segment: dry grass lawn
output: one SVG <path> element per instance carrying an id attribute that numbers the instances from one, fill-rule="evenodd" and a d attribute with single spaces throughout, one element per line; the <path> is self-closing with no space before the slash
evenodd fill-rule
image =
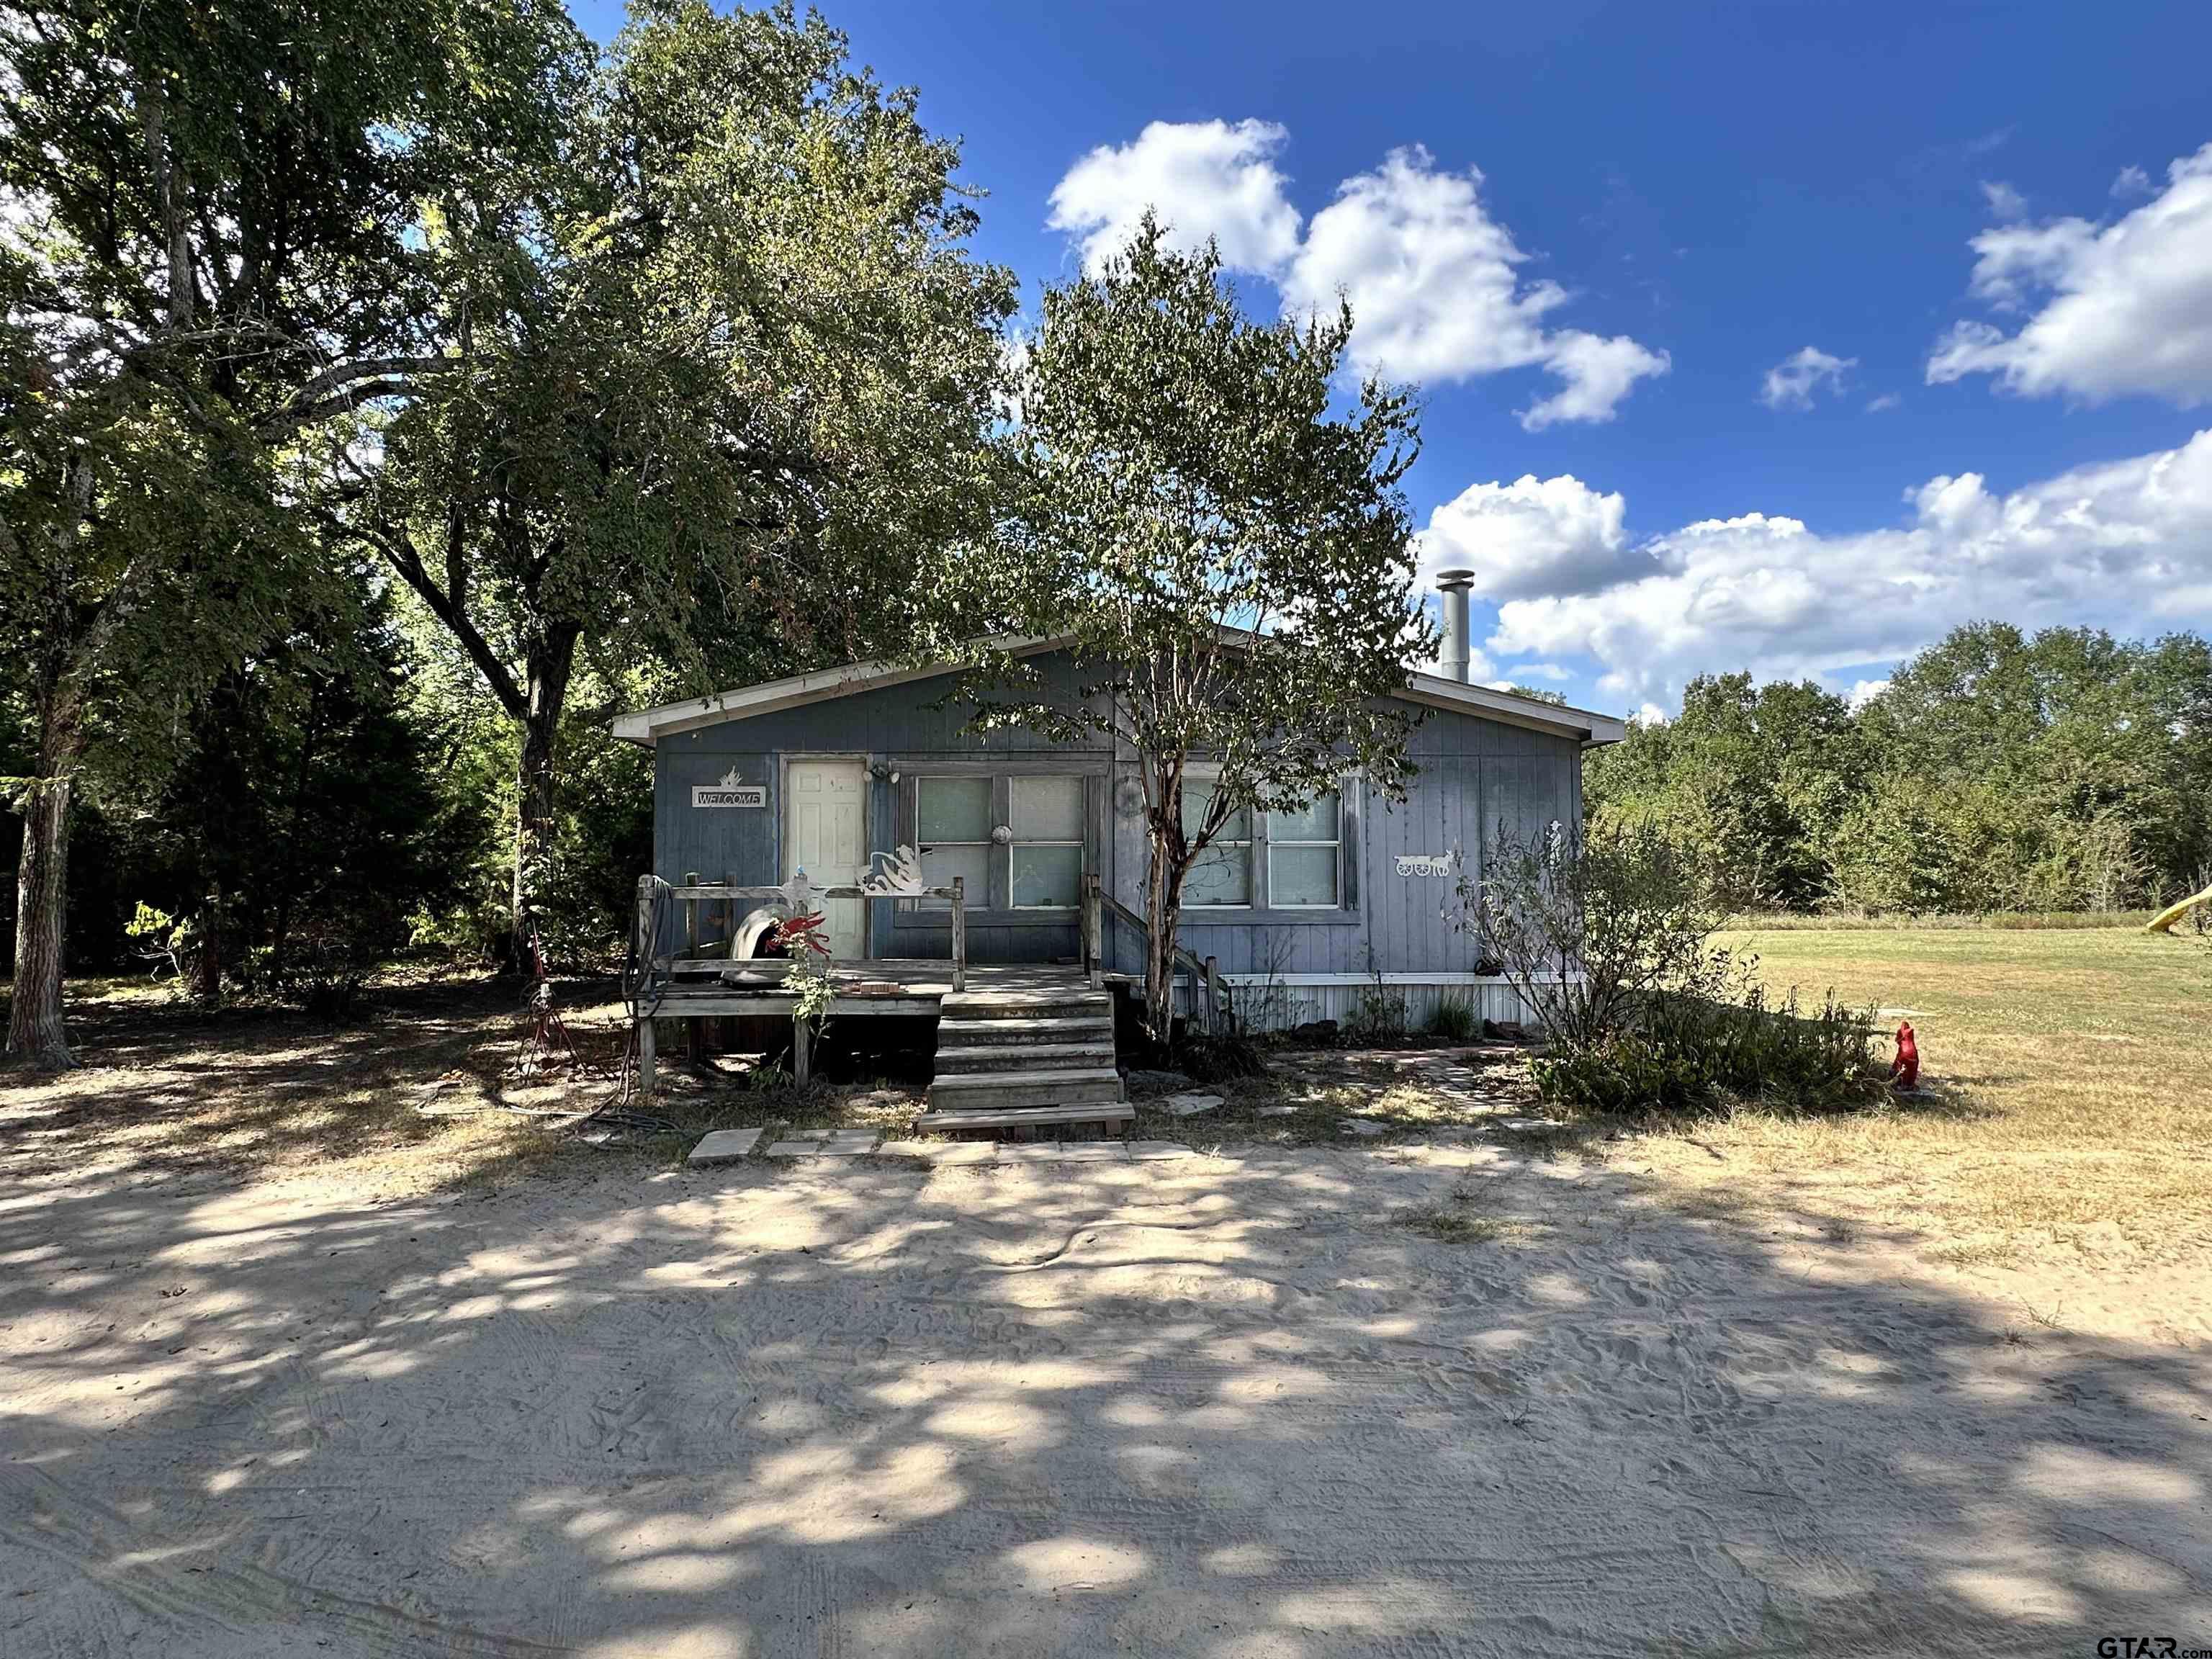
<path id="1" fill-rule="evenodd" d="M 1920 1097 L 1842 1117 L 1796 1118 L 1748 1105 L 1722 1116 L 1653 1125 L 1596 1119 L 1536 1129 L 1524 1057 L 1510 1048 L 1277 1052 L 1266 1076 L 1209 1086 L 1224 1107 L 1182 1120 L 1139 1094 L 1137 1133 L 1209 1147 L 1350 1144 L 1345 1123 L 1357 1115 L 1389 1142 L 1477 1134 L 1491 1144 L 1587 1158 L 1636 1178 L 1692 1214 L 1812 1224 L 1828 1235 L 1898 1243 L 1934 1265 L 2005 1267 L 2047 1247 L 2148 1265 L 2212 1252 L 2212 949 L 2127 930 L 1792 928 L 1729 934 L 1757 955 L 1771 987 L 1838 994 L 1916 1025 L 1927 1085 Z M 568 1085 L 524 1083 L 514 1073 L 523 1018 L 510 988 L 476 981 L 384 988 L 363 1021 L 338 1026 L 247 1009 L 204 1015 L 125 981 L 72 986 L 72 1024 L 87 1068 L 54 1079 L 15 1071 L 0 1081 L 21 1168 L 318 1175 L 391 1196 L 607 1154 L 581 1149 L 568 1127 L 613 1092 L 622 1012 L 605 986 L 569 986 L 561 1000 L 587 1072 Z M 672 1065 L 656 1111 L 689 1131 L 757 1122 L 867 1126 L 901 1134 L 923 1107 L 919 1086 L 766 1089 L 728 1066 L 702 1080 Z M 672 1163 L 684 1141 L 644 1148 L 648 1163 Z"/>
<path id="2" fill-rule="evenodd" d="M 2152 937 L 2136 931 L 1790 930 L 1729 936 L 1758 954 L 1766 982 L 1878 1006 L 1887 1025 L 1909 1018 L 1922 1051 L 1924 1097 L 1874 1112 L 1825 1119 L 1790 1118 L 1755 1109 L 1633 1138 L 1613 1158 L 1647 1169 L 1694 1205 L 1739 1212 L 1788 1210 L 1822 1213 L 1839 1231 L 1862 1226 L 1912 1238 L 1935 1261 L 2002 1262 L 2051 1243 L 2154 1261 L 2175 1259 L 2212 1245 L 2212 953 L 2193 939 Z"/>
<path id="3" fill-rule="evenodd" d="M 202 1012 L 142 980 L 72 981 L 68 1019 L 79 1068 L 52 1075 L 14 1066 L 0 1073 L 0 1121 L 9 1130 L 9 1173 L 25 1178 L 59 1172 L 150 1179 L 193 1175 L 284 1176 L 309 1171 L 372 1198 L 408 1194 L 536 1166 L 577 1147 L 558 1127 L 608 1097 L 623 1042 L 621 1006 L 600 987 L 568 987 L 563 1013 L 586 1070 L 570 1083 L 525 1079 L 515 1073 L 526 1022 L 513 987 L 477 978 L 378 988 L 357 1019 L 331 1024 L 283 1011 L 238 1007 Z"/>

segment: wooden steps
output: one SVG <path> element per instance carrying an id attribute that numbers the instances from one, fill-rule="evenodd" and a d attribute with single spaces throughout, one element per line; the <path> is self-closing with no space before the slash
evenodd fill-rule
<path id="1" fill-rule="evenodd" d="M 935 1060 L 938 1076 L 976 1073 L 1017 1072 L 1035 1067 L 1066 1067 L 1077 1069 L 1114 1068 L 1116 1050 L 1109 1035 L 1093 1042 L 1014 1042 L 1000 1046 L 959 1046 L 939 1049 Z"/>
<path id="2" fill-rule="evenodd" d="M 932 1109 L 916 1125 L 922 1133 L 1053 1127 L 1095 1123 L 1118 1127 L 1132 1118 L 1115 1066 L 1111 993 L 1076 985 L 954 993 L 942 999 L 934 1076 L 928 1095 Z"/>
<path id="3" fill-rule="evenodd" d="M 920 1126 L 934 1132 L 946 1133 L 986 1129 L 1000 1131 L 1099 1124 L 1110 1131 L 1121 1129 L 1133 1117 L 1133 1109 L 1123 1102 L 1109 1108 L 1095 1105 L 1054 1106 L 979 1110 L 950 1110 L 933 1112 L 920 1121 Z"/>

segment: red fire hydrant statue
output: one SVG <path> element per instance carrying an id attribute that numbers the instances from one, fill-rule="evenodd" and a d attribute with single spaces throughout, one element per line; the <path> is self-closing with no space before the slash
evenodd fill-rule
<path id="1" fill-rule="evenodd" d="M 1902 1092 L 1917 1089 L 1919 1068 L 1919 1059 L 1914 1031 L 1909 1022 L 1901 1022 L 1895 1036 L 1895 1053 L 1892 1067 L 1892 1076 L 1894 1087 Z"/>

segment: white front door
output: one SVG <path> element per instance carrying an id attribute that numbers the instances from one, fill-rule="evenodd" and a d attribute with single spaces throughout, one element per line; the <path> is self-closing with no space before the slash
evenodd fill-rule
<path id="1" fill-rule="evenodd" d="M 784 831 L 784 880 L 803 867 L 812 883 L 822 887 L 860 883 L 867 866 L 865 807 L 869 775 L 860 762 L 793 760 L 787 763 Z M 864 951 L 864 901 L 855 897 L 827 900 L 824 931 L 836 959 L 858 959 Z"/>

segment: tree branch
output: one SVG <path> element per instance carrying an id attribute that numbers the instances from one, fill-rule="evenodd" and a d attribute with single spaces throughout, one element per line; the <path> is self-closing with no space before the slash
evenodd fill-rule
<path id="1" fill-rule="evenodd" d="M 509 669 L 453 597 L 441 588 L 429 575 L 415 546 L 404 532 L 388 533 L 374 526 L 349 523 L 332 514 L 318 512 L 318 516 L 343 533 L 357 535 L 377 550 L 417 594 L 459 643 L 483 677 L 496 700 L 511 718 L 521 721 L 528 713 L 528 700 Z"/>
<path id="2" fill-rule="evenodd" d="M 333 366 L 318 374 L 300 388 L 284 405 L 257 423 L 264 434 L 277 435 L 351 410 L 374 398 L 407 392 L 412 377 L 450 371 L 459 365 L 459 359 L 434 356 L 365 359 Z"/>

